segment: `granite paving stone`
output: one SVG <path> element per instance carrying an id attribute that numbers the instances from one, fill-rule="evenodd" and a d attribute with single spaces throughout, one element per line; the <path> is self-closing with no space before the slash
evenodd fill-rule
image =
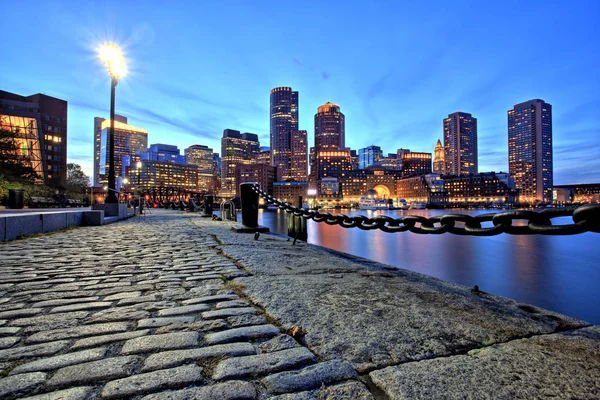
<path id="1" fill-rule="evenodd" d="M 147 357 L 141 371 L 148 371 L 158 369 L 168 368 L 180 365 L 193 360 L 199 360 L 216 357 L 229 357 L 242 356 L 256 354 L 255 348 L 249 343 L 232 343 L 182 350 L 174 350 L 152 354 Z"/>
<path id="2" fill-rule="evenodd" d="M 39 357 L 53 355 L 58 352 L 67 347 L 70 342 L 66 340 L 34 345 L 21 346 L 2 350 L 0 350 L 0 360 L 18 360 L 28 358 Z"/>
<path id="3" fill-rule="evenodd" d="M 280 333 L 279 329 L 272 325 L 268 324 L 259 325 L 237 328 L 227 330 L 219 332 L 211 333 L 207 334 L 204 339 L 206 344 L 214 344 L 237 341 L 255 339 L 263 337 L 270 337 L 278 335 Z"/>
<path id="4" fill-rule="evenodd" d="M 206 319 L 217 318 L 224 318 L 228 317 L 241 315 L 246 314 L 255 314 L 257 310 L 253 307 L 244 307 L 242 308 L 229 308 L 211 311 L 208 311 L 201 313 L 202 318 Z"/>
<path id="5" fill-rule="evenodd" d="M 232 300 L 228 301 L 224 301 L 217 303 L 215 308 L 218 310 L 220 309 L 224 309 L 238 307 L 247 307 L 250 305 L 246 302 L 241 300 Z"/>
<path id="6" fill-rule="evenodd" d="M 370 376 L 375 384 L 391 398 L 431 398 L 442 392 L 448 398 L 459 398 L 466 392 L 473 398 L 487 398 L 491 396 L 504 399 L 556 398 L 581 398 L 600 397 L 600 325 L 577 330 L 516 340 L 471 351 L 467 354 L 403 364 L 371 372 Z"/>
<path id="7" fill-rule="evenodd" d="M 108 399 L 117 398 L 123 398 L 167 388 L 175 388 L 202 381 L 202 368 L 194 364 L 178 367 L 139 374 L 132 376 L 108 382 L 102 390 L 101 396 Z"/>
<path id="8" fill-rule="evenodd" d="M 82 386 L 80 387 L 76 387 L 63 390 L 54 391 L 52 392 L 24 398 L 21 400 L 84 400 L 88 399 L 94 390 L 94 387 L 86 386 Z"/>
<path id="9" fill-rule="evenodd" d="M 115 357 L 69 366 L 61 368 L 46 382 L 49 387 L 69 386 L 115 379 L 130 375 L 133 371 L 140 358 L 136 356 L 123 356 L 121 357 Z"/>
<path id="10" fill-rule="evenodd" d="M 72 350 L 102 345 L 115 342 L 127 340 L 147 335 L 151 332 L 147 329 L 145 330 L 141 330 L 129 332 L 120 333 L 108 335 L 95 336 L 77 340 L 71 347 Z"/>
<path id="11" fill-rule="evenodd" d="M 100 298 L 97 296 L 93 296 L 91 297 L 69 298 L 54 299 L 52 300 L 39 301 L 32 304 L 32 307 L 52 307 L 89 302 L 95 302 Z"/>
<path id="12" fill-rule="evenodd" d="M 69 312 L 74 311 L 87 310 L 107 308 L 112 306 L 112 302 L 86 302 L 88 303 L 65 305 L 52 308 L 49 312 L 50 313 Z"/>
<path id="13" fill-rule="evenodd" d="M 151 351 L 158 351 L 196 346 L 199 336 L 198 332 L 178 332 L 156 335 L 150 335 L 132 339 L 126 341 L 121 351 L 122 354 L 145 353 Z"/>
<path id="14" fill-rule="evenodd" d="M 18 336 L 11 336 L 7 337 L 0 337 L 0 349 L 4 349 L 9 348 L 17 343 L 22 339 Z"/>
<path id="15" fill-rule="evenodd" d="M 235 379 L 266 374 L 294 368 L 308 364 L 316 363 L 316 358 L 308 349 L 301 347 L 270 353 L 266 353 L 258 355 L 246 356 L 230 358 L 223 360 L 218 363 L 212 376 L 214 380 Z"/>
<path id="16" fill-rule="evenodd" d="M 189 400 L 193 399 L 212 400 L 254 400 L 258 399 L 258 395 L 256 389 L 251 383 L 242 381 L 226 381 L 228 382 L 219 383 L 209 386 L 197 387 L 173 391 L 169 391 L 147 395 L 141 400 Z"/>
<path id="17" fill-rule="evenodd" d="M 0 327 L 0 336 L 8 336 L 13 335 L 19 332 L 22 329 L 19 327 Z"/>
<path id="18" fill-rule="evenodd" d="M 276 336 L 269 340 L 260 344 L 259 348 L 261 352 L 265 353 L 283 350 L 296 347 L 300 347 L 300 344 L 291 336 L 286 334 L 282 334 Z"/>
<path id="19" fill-rule="evenodd" d="M 182 301 L 182 304 L 187 305 L 195 304 L 200 303 L 210 303 L 231 300 L 239 299 L 239 296 L 230 294 L 223 294 L 219 295 L 207 296 L 202 297 L 194 298 Z"/>
<path id="20" fill-rule="evenodd" d="M 271 375 L 265 378 L 261 381 L 269 393 L 277 394 L 301 391 L 317 388 L 324 384 L 350 379 L 357 379 L 358 375 L 350 363 L 339 360 L 331 360 L 333 361 L 324 362 L 309 366 L 296 371 L 287 371 Z"/>
<path id="21" fill-rule="evenodd" d="M 24 364 L 18 366 L 11 371 L 11 375 L 14 374 L 26 372 L 43 371 L 48 371 L 75 364 L 98 360 L 104 357 L 107 351 L 107 348 L 96 348 L 83 351 L 64 354 L 48 358 L 44 358 Z"/>
<path id="22" fill-rule="evenodd" d="M 130 292 L 122 292 L 114 294 L 104 297 L 103 301 L 110 301 L 140 297 L 142 292 L 140 291 L 132 291 Z"/>
<path id="23" fill-rule="evenodd" d="M 178 307 L 174 307 L 166 309 L 160 310 L 158 311 L 157 315 L 167 317 L 165 316 L 181 315 L 186 314 L 197 313 L 211 309 L 208 305 L 202 304 L 197 304 L 195 305 L 190 305 Z"/>
<path id="24" fill-rule="evenodd" d="M 18 309 L 7 311 L 0 312 L 0 318 L 12 319 L 15 318 L 28 317 L 36 315 L 40 313 L 44 309 L 40 308 L 21 308 L 23 309 Z"/>
<path id="25" fill-rule="evenodd" d="M 73 338 L 77 338 L 96 335 L 123 332 L 128 330 L 128 323 L 124 322 L 112 322 L 109 323 L 89 325 L 85 325 L 68 328 L 49 330 L 36 333 L 30 336 L 26 339 L 26 343 L 38 343 Z"/>
<path id="26" fill-rule="evenodd" d="M 47 375 L 41 372 L 34 372 L 32 373 L 28 373 L 15 375 L 4 378 L 0 378 L 0 398 L 4 398 L 17 395 L 28 390 L 34 389 L 44 383 Z"/>
<path id="27" fill-rule="evenodd" d="M 167 325 L 175 324 L 190 323 L 195 321 L 195 317 L 191 316 L 181 316 L 177 317 L 167 317 L 161 318 L 161 317 L 145 319 L 139 320 L 137 324 L 137 328 L 152 328 L 159 327 Z"/>

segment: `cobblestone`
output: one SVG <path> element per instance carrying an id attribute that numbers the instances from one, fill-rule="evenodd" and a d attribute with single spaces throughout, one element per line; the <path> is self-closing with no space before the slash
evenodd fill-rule
<path id="1" fill-rule="evenodd" d="M 61 306 L 52 308 L 49 312 L 50 313 L 68 312 L 86 310 L 98 309 L 107 308 L 113 305 L 111 302 L 88 302 L 90 303 L 74 304 Z"/>
<path id="2" fill-rule="evenodd" d="M 192 399 L 221 400 L 254 400 L 258 398 L 256 390 L 252 384 L 248 382 L 238 381 L 229 381 L 209 386 L 192 388 L 174 391 L 163 392 L 149 395 L 142 398 L 142 400 L 188 400 Z"/>
<path id="3" fill-rule="evenodd" d="M 229 344 L 217 345 L 206 347 L 182 350 L 176 350 L 157 353 L 147 357 L 141 371 L 148 371 L 157 369 L 168 368 L 180 365 L 193 360 L 198 360 L 216 357 L 229 357 L 242 356 L 256 354 L 255 348 L 250 343 L 233 343 Z"/>
<path id="4" fill-rule="evenodd" d="M 160 327 L 173 324 L 192 323 L 195 319 L 195 317 L 187 316 L 183 316 L 179 317 L 173 317 L 157 318 L 143 319 L 138 321 L 137 326 L 139 328 L 149 328 Z"/>
<path id="5" fill-rule="evenodd" d="M 333 382 L 357 378 L 357 374 L 350 363 L 338 360 L 324 362 L 295 371 L 288 371 L 275 374 L 267 377 L 261 381 L 269 393 L 277 394 L 301 391 L 317 388 L 324 384 L 329 384 Z"/>
<path id="6" fill-rule="evenodd" d="M 55 354 L 68 346 L 69 341 L 63 340 L 64 341 L 59 341 L 35 345 L 23 346 L 2 350 L 0 350 L 0 360 L 17 360 L 27 358 L 47 356 Z"/>
<path id="7" fill-rule="evenodd" d="M 256 314 L 256 309 L 252 307 L 244 307 L 242 308 L 230 308 L 211 311 L 204 312 L 200 315 L 205 319 L 218 318 L 223 318 L 242 315 L 247 314 Z"/>
<path id="8" fill-rule="evenodd" d="M 49 393 L 34 396 L 25 398 L 21 400 L 83 400 L 88 399 L 94 388 L 87 386 L 79 387 L 56 391 Z"/>
<path id="9" fill-rule="evenodd" d="M 138 374 L 133 376 L 109 382 L 105 385 L 101 393 L 102 397 L 111 399 L 114 398 L 120 398 L 132 396 L 149 392 L 164 388 L 175 388 L 202 381 L 202 368 L 196 365 L 192 364 L 188 365 L 164 370 Z"/>
<path id="10" fill-rule="evenodd" d="M 5 318 L 10 319 L 23 317 L 27 317 L 39 314 L 41 311 L 42 313 L 42 308 L 26 308 L 24 309 L 18 309 L 7 311 L 0 312 L 0 318 Z"/>
<path id="11" fill-rule="evenodd" d="M 57 371 L 47 383 L 50 387 L 82 384 L 121 378 L 130 375 L 139 359 L 137 356 L 124 356 L 111 358 L 74 365 L 62 368 Z"/>
<path id="12" fill-rule="evenodd" d="M 91 297 L 71 298 L 59 299 L 40 301 L 32 304 L 32 307 L 50 307 L 63 306 L 72 304 L 76 304 L 88 302 L 95 302 L 100 298 L 97 296 L 93 296 Z"/>
<path id="13" fill-rule="evenodd" d="M 0 398 L 4 398 L 17 395 L 22 392 L 36 388 L 46 380 L 46 373 L 35 372 L 34 373 L 30 373 L 15 375 L 0 379 Z"/>
<path id="14" fill-rule="evenodd" d="M 187 305 L 195 304 L 200 303 L 210 303 L 222 301 L 227 300 L 231 300 L 238 299 L 240 298 L 236 295 L 216 295 L 212 296 L 208 296 L 196 298 L 192 298 L 187 300 L 182 301 L 182 304 Z"/>
<path id="15" fill-rule="evenodd" d="M 219 362 L 212 377 L 216 380 L 233 379 L 259 375 L 286 370 L 313 363 L 317 361 L 314 355 L 307 348 L 295 348 L 278 352 L 249 356 L 230 358 Z"/>
<path id="16" fill-rule="evenodd" d="M 45 371 L 52 370 L 71 365 L 85 362 L 94 361 L 103 358 L 107 351 L 107 348 L 96 348 L 84 351 L 65 354 L 48 358 L 45 358 L 17 366 L 16 368 L 11 371 L 11 375 L 24 372 Z"/>
<path id="17" fill-rule="evenodd" d="M 0 340 L 0 349 L 5 349 L 10 347 L 14 345 L 20 341 L 21 339 L 20 337 L 16 337 L 12 336 L 14 337 L 1 337 Z"/>
<path id="18" fill-rule="evenodd" d="M 26 339 L 26 343 L 38 343 L 64 339 L 76 338 L 95 335 L 122 332 L 128 330 L 128 323 L 124 322 L 114 322 L 110 323 L 90 325 L 86 325 L 68 328 L 49 330 L 36 333 L 30 336 Z"/>
<path id="19" fill-rule="evenodd" d="M 4 336 L 13 335 L 19 332 L 22 329 L 19 327 L 0 327 L 0 336 Z"/>
<path id="20" fill-rule="evenodd" d="M 196 305 L 190 305 L 179 307 L 175 307 L 158 311 L 158 316 L 165 316 L 163 317 L 169 316 L 186 314 L 197 313 L 204 311 L 209 310 L 209 306 L 202 304 L 198 304 Z"/>
<path id="21" fill-rule="evenodd" d="M 74 343 L 71 349 L 78 349 L 97 346 L 135 338 L 147 335 L 149 334 L 150 330 L 139 330 L 137 331 L 120 333 L 109 335 L 94 336 L 78 340 Z"/>
<path id="22" fill-rule="evenodd" d="M 171 333 L 145 336 L 128 340 L 124 344 L 121 352 L 122 354 L 145 353 L 150 351 L 175 349 L 189 347 L 196 345 L 199 337 L 198 332 L 180 332 L 176 333 Z"/>
<path id="23" fill-rule="evenodd" d="M 279 329 L 274 326 L 269 324 L 261 325 L 237 328 L 219 332 L 207 334 L 204 339 L 206 344 L 216 344 L 237 341 L 254 339 L 262 337 L 270 337 L 278 335 L 280 333 Z"/>

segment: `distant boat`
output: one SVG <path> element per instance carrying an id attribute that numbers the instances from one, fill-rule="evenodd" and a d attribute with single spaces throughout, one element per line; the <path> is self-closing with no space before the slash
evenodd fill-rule
<path id="1" fill-rule="evenodd" d="M 397 208 L 403 210 L 407 210 L 409 209 L 409 205 L 408 204 L 404 198 L 400 198 L 398 201 L 398 203 Z"/>
<path id="2" fill-rule="evenodd" d="M 426 209 L 426 203 L 414 202 L 410 204 L 409 209 Z"/>
<path id="3" fill-rule="evenodd" d="M 387 209 L 389 208 L 389 204 L 388 200 L 384 199 L 380 199 L 367 196 L 364 196 L 360 198 L 359 204 L 359 208 L 363 210 L 370 210 Z"/>

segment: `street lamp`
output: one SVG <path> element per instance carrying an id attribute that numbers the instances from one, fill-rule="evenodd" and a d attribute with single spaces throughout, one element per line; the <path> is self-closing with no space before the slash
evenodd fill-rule
<path id="1" fill-rule="evenodd" d="M 106 43 L 98 48 L 98 54 L 103 63 L 107 66 L 111 79 L 110 129 L 109 138 L 109 159 L 108 186 L 109 190 L 104 203 L 119 203 L 115 191 L 115 175 L 114 152 L 114 130 L 115 108 L 115 89 L 118 83 L 119 77 L 125 76 L 126 70 L 125 60 L 120 48 L 116 45 L 112 43 Z"/>
<path id="2" fill-rule="evenodd" d="M 138 192 L 139 190 L 138 204 L 140 212 L 140 215 L 142 212 L 142 202 L 141 198 L 142 194 L 140 181 L 141 179 L 141 174 L 142 162 L 140 161 L 139 160 L 136 164 L 138 171 Z"/>

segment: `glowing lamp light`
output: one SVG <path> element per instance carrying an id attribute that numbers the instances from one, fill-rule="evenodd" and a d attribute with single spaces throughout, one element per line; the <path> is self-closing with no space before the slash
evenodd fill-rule
<path id="1" fill-rule="evenodd" d="M 98 54 L 100 59 L 107 67 L 111 76 L 118 78 L 126 75 L 127 71 L 125 60 L 124 56 L 121 50 L 116 44 L 112 43 L 105 43 L 98 48 Z"/>

